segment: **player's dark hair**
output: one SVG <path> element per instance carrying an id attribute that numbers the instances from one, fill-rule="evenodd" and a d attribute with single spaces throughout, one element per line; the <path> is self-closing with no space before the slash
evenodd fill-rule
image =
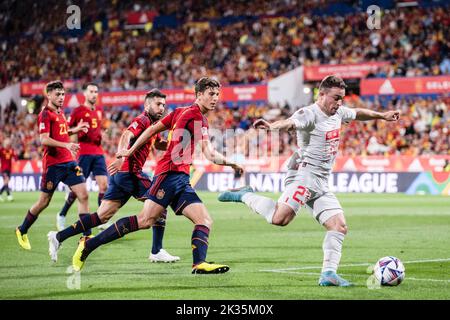
<path id="1" fill-rule="evenodd" d="M 163 93 L 158 89 L 152 89 L 152 90 L 146 93 L 145 100 L 155 98 L 155 97 L 162 98 L 166 98 L 166 95 Z"/>
<path id="2" fill-rule="evenodd" d="M 221 86 L 220 82 L 211 78 L 207 77 L 202 77 L 195 82 L 195 92 L 196 96 L 197 94 L 205 91 L 209 88 L 220 88 Z"/>
<path id="3" fill-rule="evenodd" d="M 333 88 L 338 88 L 343 89 L 347 88 L 347 87 L 344 81 L 339 77 L 332 75 L 325 77 L 321 82 L 319 87 L 319 91 L 327 90 Z"/>
<path id="4" fill-rule="evenodd" d="M 84 84 L 83 83 L 82 90 L 85 91 L 88 87 L 89 86 L 93 86 L 97 87 L 97 89 L 99 88 L 98 84 L 97 84 L 93 82 L 88 82 Z"/>
<path id="5" fill-rule="evenodd" d="M 64 90 L 64 87 L 62 81 L 58 80 L 54 80 L 56 81 L 52 81 L 48 83 L 47 82 L 46 89 L 46 93 L 48 93 L 52 91 L 57 89 L 61 89 Z"/>

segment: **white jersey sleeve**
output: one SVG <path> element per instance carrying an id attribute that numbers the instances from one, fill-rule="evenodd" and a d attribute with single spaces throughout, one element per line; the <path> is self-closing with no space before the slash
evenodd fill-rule
<path id="1" fill-rule="evenodd" d="M 348 107 L 343 106 L 338 109 L 337 113 L 340 114 L 342 121 L 347 123 L 351 121 L 356 119 L 356 110 Z"/>
<path id="2" fill-rule="evenodd" d="M 305 130 L 309 131 L 313 129 L 314 127 L 314 122 L 315 116 L 313 112 L 310 109 L 306 108 L 302 108 L 298 110 L 289 118 L 289 119 L 293 121 L 295 126 L 295 129 L 300 131 Z"/>

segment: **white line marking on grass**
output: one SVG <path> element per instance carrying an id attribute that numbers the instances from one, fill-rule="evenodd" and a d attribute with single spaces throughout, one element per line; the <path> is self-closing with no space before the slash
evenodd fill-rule
<path id="1" fill-rule="evenodd" d="M 297 267 L 278 269 L 271 269 L 259 270 L 262 272 L 277 272 L 285 271 L 306 270 L 322 269 L 322 266 L 306 266 L 304 267 Z M 445 262 L 450 261 L 450 258 L 440 258 L 436 259 L 429 259 L 419 260 L 403 261 L 404 264 L 422 263 L 435 262 Z M 343 264 L 339 266 L 342 267 L 352 267 L 363 266 L 367 266 L 374 265 L 371 263 L 358 263 L 356 264 Z"/>
<path id="2" fill-rule="evenodd" d="M 282 273 L 289 274 L 303 275 L 318 276 L 320 275 L 320 272 L 302 272 L 278 270 L 278 271 L 261 270 L 261 271 L 268 272 Z M 450 279 L 428 279 L 409 277 L 407 276 L 405 280 L 406 281 L 412 280 L 415 281 L 440 282 L 450 283 Z M 352 277 L 367 278 L 367 276 L 365 275 L 345 274 L 340 274 L 341 276 L 346 277 Z"/>

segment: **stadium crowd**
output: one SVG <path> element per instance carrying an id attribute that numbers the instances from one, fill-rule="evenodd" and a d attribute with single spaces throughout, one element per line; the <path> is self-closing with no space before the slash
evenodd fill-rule
<path id="1" fill-rule="evenodd" d="M 71 2 L 52 0 L 41 2 L 26 0 L 5 0 L 0 5 L 0 88 L 21 81 L 64 79 L 78 79 L 75 91 L 86 81 L 95 81 L 100 85 L 101 91 L 180 87 L 192 86 L 195 80 L 206 74 L 217 77 L 223 85 L 243 83 L 263 82 L 301 65 L 353 63 L 367 61 L 389 61 L 390 64 L 372 73 L 369 77 L 412 76 L 450 74 L 449 37 L 445 35 L 450 23 L 447 7 L 429 7 L 400 8 L 383 11 L 381 29 L 372 31 L 366 26 L 367 14 L 353 9 L 347 14 L 322 14 L 322 9 L 338 1 L 263 0 L 255 2 L 218 0 L 212 1 L 126 1 L 106 0 L 77 2 L 81 9 L 82 30 L 77 33 L 68 32 L 65 23 L 68 16 L 66 9 Z M 343 155 L 370 154 L 449 154 L 449 97 L 435 100 L 419 98 L 398 99 L 390 102 L 387 109 L 400 108 L 403 113 L 400 123 L 393 124 L 376 121 L 368 123 L 353 123 L 345 127 L 341 141 Z M 222 103 L 209 117 L 210 127 L 221 132 L 224 138 L 214 134 L 214 144 L 221 151 L 249 156 L 253 149 L 265 149 L 271 154 L 277 150 L 283 155 L 289 155 L 295 147 L 295 136 L 284 132 L 273 146 L 270 139 L 256 139 L 258 132 L 250 127 L 254 119 L 264 116 L 274 120 L 287 117 L 293 112 L 287 107 L 264 105 L 228 106 Z M 15 149 L 21 159 L 39 159 L 42 151 L 35 126 L 37 115 L 13 104 L 0 114 L 0 141 L 7 136 L 12 136 Z M 114 155 L 118 138 L 131 119 L 141 111 L 137 109 L 125 110 L 105 109 L 103 146 L 109 156 Z M 162 17 L 172 17 L 177 23 L 171 26 L 153 26 L 137 29 L 127 25 L 127 13 L 152 11 Z M 345 102 L 350 106 L 356 107 L 363 104 L 373 109 L 382 109 L 380 101 L 368 102 L 352 96 Z M 340 1 L 340 7 L 357 8 L 359 1 Z M 50 7 L 52 14 L 37 15 Z"/>
<path id="2" fill-rule="evenodd" d="M 349 96 L 346 100 L 346 105 L 353 107 L 368 107 L 375 110 L 399 109 L 403 112 L 399 123 L 389 123 L 381 121 L 361 122 L 353 122 L 343 127 L 340 144 L 341 154 L 346 155 L 411 155 L 450 154 L 450 113 L 448 109 L 450 98 L 427 99 L 419 98 L 398 99 L 390 101 L 388 105 L 383 108 L 379 100 L 371 101 L 362 100 L 356 96 Z M 210 126 L 212 141 L 216 148 L 230 156 L 250 157 L 255 156 L 263 157 L 277 155 L 290 155 L 296 148 L 295 133 L 283 133 L 277 138 L 273 139 L 259 134 L 251 125 L 255 119 L 263 117 L 272 121 L 289 117 L 292 112 L 288 107 L 283 107 L 267 105 L 259 106 L 253 104 L 230 107 L 224 104 L 220 104 L 217 110 L 209 115 L 208 119 Z M 0 125 L 3 129 L 0 133 L 0 142 L 6 137 L 12 137 L 14 147 L 20 159 L 40 159 L 42 152 L 36 128 L 37 115 L 30 113 L 25 109 L 16 107 L 12 105 L 0 115 Z M 103 147 L 106 153 L 110 157 L 114 156 L 120 135 L 134 117 L 140 113 L 141 109 L 131 109 L 105 108 L 103 143 Z M 155 150 L 152 156 L 157 155 Z"/>
<path id="3" fill-rule="evenodd" d="M 16 1 L 10 0 L 2 3 L 4 14 L 0 16 L 1 57 L 0 72 L 0 88 L 12 82 L 59 79 L 78 79 L 100 83 L 103 90 L 119 90 L 180 87 L 191 86 L 200 75 L 216 76 L 224 84 L 263 82 L 301 65 L 352 63 L 367 61 L 390 61 L 389 65 L 375 72 L 370 76 L 409 76 L 450 74 L 449 38 L 445 35 L 450 23 L 447 7 L 423 8 L 403 8 L 383 11 L 381 30 L 371 30 L 366 27 L 367 14 L 362 12 L 345 15 L 314 15 L 315 11 L 329 1 L 308 1 L 304 4 L 297 0 L 244 2 L 216 1 L 203 2 L 187 1 L 157 1 L 150 5 L 143 2 L 99 1 L 81 1 L 81 8 L 83 28 L 77 38 L 69 35 L 65 26 L 67 3 L 62 1 L 38 2 L 23 0 L 19 6 Z M 148 29 L 131 29 L 127 27 L 126 13 L 132 11 L 153 10 L 166 17 L 172 15 L 177 23 L 171 27 L 162 26 Z M 62 19 L 55 19 L 53 14 L 34 16 L 39 10 L 28 9 L 45 5 Z M 355 5 L 356 1 L 347 1 L 348 5 Z"/>

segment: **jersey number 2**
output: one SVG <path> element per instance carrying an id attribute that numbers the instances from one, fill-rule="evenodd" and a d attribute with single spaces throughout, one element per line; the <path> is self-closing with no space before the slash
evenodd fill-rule
<path id="1" fill-rule="evenodd" d="M 59 134 L 62 135 L 64 135 L 68 133 L 67 130 L 66 124 L 60 124 L 59 127 L 60 125 L 60 130 Z"/>

